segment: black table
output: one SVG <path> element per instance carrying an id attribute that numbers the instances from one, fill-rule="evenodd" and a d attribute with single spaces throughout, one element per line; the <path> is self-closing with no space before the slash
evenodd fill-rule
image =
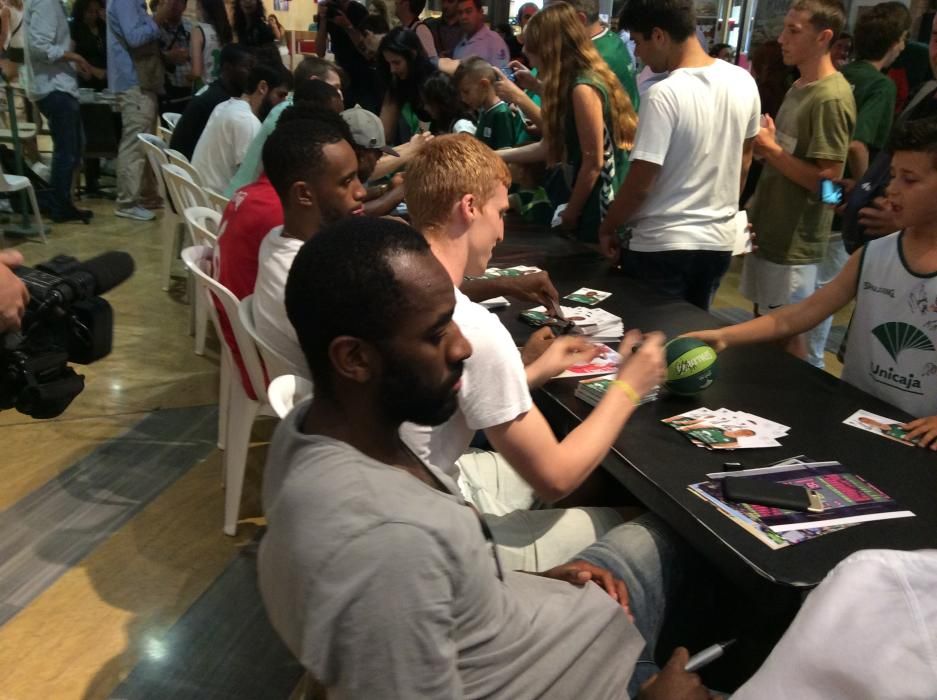
<path id="1" fill-rule="evenodd" d="M 719 376 L 714 385 L 696 397 L 665 396 L 635 412 L 614 446 L 604 466 L 648 508 L 662 517 L 725 575 L 754 596 L 775 595 L 792 602 L 821 581 L 836 564 L 855 551 L 870 548 L 915 549 L 937 547 L 937 453 L 909 447 L 842 424 L 843 420 L 860 408 L 900 420 L 907 414 L 768 344 L 729 349 L 719 356 Z M 707 472 L 721 471 L 725 460 L 756 466 L 802 454 L 818 460 L 838 460 L 914 512 L 917 517 L 865 523 L 774 551 L 687 490 L 688 484 L 703 481 Z M 662 330 L 669 338 L 690 330 L 719 327 L 718 319 L 683 301 L 665 297 L 624 277 L 586 247 L 542 233 L 508 234 L 508 243 L 495 250 L 494 264 L 520 263 L 517 257 L 526 246 L 540 266 L 548 270 L 561 296 L 583 285 L 611 292 L 613 296 L 598 306 L 622 317 L 626 329 Z M 662 418 L 703 406 L 747 411 L 790 426 L 790 435 L 781 439 L 783 447 L 715 453 L 691 445 L 682 435 L 659 422 Z M 537 402 L 553 426 L 561 434 L 577 426 L 589 413 L 592 407 L 573 396 L 577 379 L 552 380 L 540 391 Z M 519 344 L 532 330 L 516 318 L 522 308 L 516 303 L 498 313 Z"/>

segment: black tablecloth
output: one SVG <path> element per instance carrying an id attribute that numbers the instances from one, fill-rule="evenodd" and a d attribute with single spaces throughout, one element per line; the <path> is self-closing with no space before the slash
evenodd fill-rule
<path id="1" fill-rule="evenodd" d="M 719 356 L 719 377 L 713 386 L 695 397 L 666 396 L 637 410 L 617 441 L 606 467 L 643 503 L 666 520 L 726 575 L 754 593 L 801 590 L 817 585 L 831 568 L 851 553 L 866 548 L 920 549 L 937 547 L 937 453 L 909 447 L 841 423 L 859 408 L 897 419 L 908 418 L 905 413 L 770 345 L 731 348 Z M 688 484 L 704 480 L 707 472 L 720 471 L 727 460 L 757 466 L 802 454 L 818 460 L 838 460 L 914 512 L 917 517 L 864 523 L 777 551 L 769 548 L 687 490 Z M 588 248 L 544 233 L 516 232 L 495 251 L 494 264 L 537 264 L 549 271 L 561 296 L 585 285 L 614 294 L 598 306 L 622 317 L 626 329 L 662 330 L 669 338 L 694 329 L 719 327 L 716 318 L 680 300 L 666 298 L 626 278 Z M 747 411 L 790 426 L 790 435 L 781 439 L 781 448 L 712 452 L 692 446 L 682 435 L 660 423 L 660 419 L 701 406 Z M 538 403 L 556 429 L 563 431 L 576 426 L 592 409 L 573 395 L 577 379 L 552 380 L 542 390 Z M 515 303 L 498 313 L 520 345 L 532 330 L 516 318 L 523 307 Z"/>

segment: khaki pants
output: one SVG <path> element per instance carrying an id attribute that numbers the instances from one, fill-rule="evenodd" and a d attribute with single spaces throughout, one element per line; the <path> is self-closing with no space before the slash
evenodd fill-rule
<path id="1" fill-rule="evenodd" d="M 155 181 L 147 163 L 145 151 L 136 136 L 141 133 L 153 133 L 156 125 L 157 109 L 157 98 L 155 93 L 142 91 L 137 85 L 121 94 L 122 131 L 117 160 L 117 208 L 127 208 L 142 204 L 146 200 L 155 200 Z"/>
<path id="2" fill-rule="evenodd" d="M 473 450 L 462 455 L 458 461 L 460 473 L 458 483 L 464 497 L 482 513 L 491 530 L 500 562 L 504 569 L 540 572 L 566 562 L 624 521 L 615 509 L 598 507 L 572 508 L 537 508 L 535 492 L 499 453 Z"/>

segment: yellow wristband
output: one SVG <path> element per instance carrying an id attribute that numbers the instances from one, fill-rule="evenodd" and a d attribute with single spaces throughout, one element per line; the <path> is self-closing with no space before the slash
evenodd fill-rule
<path id="1" fill-rule="evenodd" d="M 641 397 L 635 389 L 628 383 L 622 380 L 614 380 L 610 383 L 612 387 L 616 387 L 625 393 L 625 394 L 636 406 L 640 404 Z"/>

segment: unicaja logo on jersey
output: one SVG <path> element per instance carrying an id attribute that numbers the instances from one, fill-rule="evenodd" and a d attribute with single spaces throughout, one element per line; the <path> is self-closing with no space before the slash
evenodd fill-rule
<path id="1" fill-rule="evenodd" d="M 912 325 L 902 322 L 888 322 L 875 327 L 872 332 L 892 359 L 897 362 L 899 356 L 904 350 L 913 349 L 935 352 L 935 347 L 929 338 L 919 329 Z"/>

